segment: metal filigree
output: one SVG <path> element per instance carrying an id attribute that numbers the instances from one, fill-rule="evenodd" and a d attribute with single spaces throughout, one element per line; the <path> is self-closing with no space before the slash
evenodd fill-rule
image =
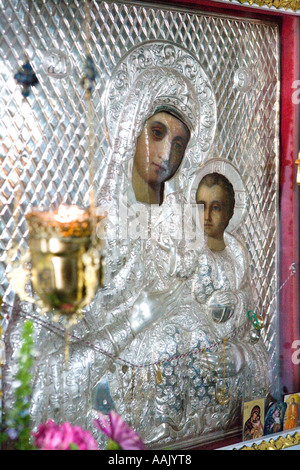
<path id="1" fill-rule="evenodd" d="M 290 10 L 294 12 L 299 12 L 300 8 L 300 4 L 299 0 L 236 0 L 240 3 L 244 5 L 263 7 L 265 7 L 286 10 Z M 231 2 L 232 0 L 224 0 Z"/>
<path id="2" fill-rule="evenodd" d="M 149 95 L 153 101 L 149 112 L 153 113 L 156 108 L 165 107 L 176 109 L 177 113 L 182 114 L 186 123 L 193 129 L 199 121 L 199 128 L 195 138 L 199 140 L 201 152 L 207 152 L 212 144 L 216 123 L 216 105 L 211 83 L 202 68 L 198 60 L 190 52 L 174 43 L 163 41 L 151 41 L 130 50 L 114 70 L 110 84 L 107 88 L 105 103 L 106 113 L 106 124 L 110 138 L 113 139 L 120 136 L 116 132 L 116 126 L 119 122 L 120 117 L 124 112 L 124 102 L 137 106 L 133 94 L 134 89 L 149 87 Z M 145 120 L 145 114 L 142 110 L 141 115 Z M 136 127 L 140 130 L 140 124 Z"/>
<path id="3" fill-rule="evenodd" d="M 285 436 L 280 436 L 276 438 L 271 438 L 268 440 L 264 440 L 258 444 L 254 442 L 252 446 L 248 445 L 243 446 L 238 450 L 281 450 L 295 446 L 300 444 L 300 433 L 298 432 L 292 434 L 288 434 Z M 236 450 L 238 449 L 233 449 Z"/>

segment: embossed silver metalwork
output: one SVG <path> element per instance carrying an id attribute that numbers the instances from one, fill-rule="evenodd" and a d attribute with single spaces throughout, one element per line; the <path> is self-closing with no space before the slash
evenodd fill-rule
<path id="1" fill-rule="evenodd" d="M 68 56 L 64 52 L 54 49 L 50 49 L 52 50 L 46 51 L 45 55 L 42 61 L 42 65 L 46 74 L 54 78 L 58 78 L 62 79 L 70 75 L 72 71 L 72 65 Z"/>
<path id="2" fill-rule="evenodd" d="M 241 67 L 235 72 L 234 79 L 234 86 L 239 90 L 245 92 L 249 91 L 254 84 L 254 80 L 253 73 L 251 69 L 246 67 Z"/>
<path id="3" fill-rule="evenodd" d="M 269 320 L 262 335 L 271 359 L 272 393 L 278 395 L 277 303 L 267 304 L 278 288 L 277 264 L 278 238 L 277 176 L 278 154 L 278 26 L 272 23 L 218 16 L 126 2 L 121 3 L 93 1 L 92 6 L 92 55 L 100 76 L 93 97 L 95 108 L 95 180 L 99 204 L 110 208 L 109 236 L 118 222 L 119 194 L 129 206 L 135 202 L 131 188 L 131 166 L 136 139 L 145 119 L 161 105 L 173 107 L 191 127 L 192 137 L 179 173 L 169 182 L 165 202 L 184 203 L 191 195 L 185 192 L 193 183 L 198 167 L 213 159 L 224 160 L 236 167 L 247 191 L 246 209 L 243 213 L 243 223 L 236 226 L 231 251 L 237 256 L 240 252 L 236 239 L 241 241 L 249 255 L 255 306 Z M 227 407 L 215 404 L 213 383 L 203 383 L 209 374 L 198 373 L 206 368 L 204 356 L 196 353 L 198 347 L 206 348 L 233 330 L 236 319 L 235 314 L 224 323 L 216 323 L 208 316 L 208 325 L 199 323 L 199 312 L 206 312 L 205 307 L 193 296 L 191 276 L 195 269 L 195 255 L 182 256 L 184 247 L 178 244 L 170 259 L 170 252 L 158 244 L 159 234 L 154 234 L 153 239 L 128 241 L 120 236 L 107 237 L 107 285 L 87 310 L 84 318 L 73 331 L 74 337 L 70 345 L 70 366 L 64 369 L 64 335 L 52 325 L 50 316 L 47 325 L 35 321 L 35 340 L 41 352 L 33 371 L 35 377 L 32 414 L 35 425 L 48 418 L 60 421 L 69 420 L 93 431 L 103 446 L 102 438 L 93 427 L 92 423 L 98 412 L 90 406 L 98 391 L 103 405 L 113 402 L 116 409 L 143 437 L 150 446 L 185 447 L 234 432 L 240 396 L 250 397 L 266 393 L 268 368 L 262 339 L 255 346 L 244 339 L 244 331 L 237 332 L 234 342 L 239 344 L 240 363 L 248 366 L 227 380 L 232 399 Z M 0 276 L 4 302 L 16 305 L 10 312 L 6 337 L 8 362 L 5 374 L 6 386 L 5 394 L 6 406 L 11 407 L 11 387 L 23 318 L 19 309 L 35 314 L 31 306 L 19 305 L 6 276 L 7 249 L 12 238 L 26 248 L 25 212 L 34 205 L 55 206 L 61 201 L 86 206 L 89 187 L 87 132 L 84 98 L 79 84 L 85 55 L 82 4 L 70 0 L 33 2 L 28 54 L 40 80 L 39 90 L 34 90 L 28 106 L 24 106 L 12 74 L 22 61 L 26 24 L 26 2 L 14 0 L 0 1 L 0 23 L 3 34 L 0 45 L 1 75 L 0 79 L 1 191 Z M 150 296 L 158 292 L 169 302 L 155 304 L 155 324 L 144 330 L 132 322 L 131 307 L 139 305 L 144 291 Z M 48 75 L 43 67 L 48 50 L 58 50 L 69 57 L 72 64 L 69 74 L 60 78 Z M 229 270 L 220 269 L 220 280 L 200 272 L 208 289 L 217 281 L 222 285 L 241 279 L 241 264 L 234 279 L 234 263 Z M 254 84 L 250 89 L 243 91 L 234 86 L 234 76 L 242 66 L 253 70 Z M 19 184 L 22 189 L 19 224 L 14 228 L 14 195 Z M 218 359 L 211 356 L 210 363 Z"/>
<path id="4" fill-rule="evenodd" d="M 120 142 L 120 125 L 128 123 L 130 114 L 132 110 L 141 112 L 135 118 L 135 132 L 138 136 L 145 119 L 145 112 L 143 108 L 148 108 L 149 117 L 156 109 L 163 108 L 175 109 L 178 115 L 182 114 L 187 125 L 192 129 L 198 128 L 194 139 L 194 145 L 198 145 L 200 153 L 208 152 L 212 144 L 216 125 L 216 106 L 214 93 L 210 82 L 197 59 L 189 51 L 174 43 L 162 40 L 145 42 L 131 49 L 115 69 L 106 93 L 105 102 L 106 113 L 105 118 L 110 140 L 116 139 L 120 147 L 125 144 Z M 135 92 L 143 88 L 143 94 Z"/>

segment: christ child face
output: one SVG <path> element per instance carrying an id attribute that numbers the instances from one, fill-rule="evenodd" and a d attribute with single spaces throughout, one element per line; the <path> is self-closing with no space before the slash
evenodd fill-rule
<path id="1" fill-rule="evenodd" d="M 216 184 L 210 187 L 202 183 L 198 188 L 196 198 L 197 204 L 202 204 L 204 212 L 204 232 L 210 237 L 222 241 L 224 232 L 232 216 L 230 213 L 228 205 L 228 196 L 225 190 L 220 185 Z"/>

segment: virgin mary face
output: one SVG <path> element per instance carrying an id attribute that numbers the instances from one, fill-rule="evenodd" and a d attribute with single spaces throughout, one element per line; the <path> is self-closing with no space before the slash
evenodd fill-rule
<path id="1" fill-rule="evenodd" d="M 176 172 L 182 161 L 190 136 L 190 132 L 186 125 L 181 121 L 167 112 L 159 112 L 148 119 L 138 140 L 134 160 L 134 167 L 140 177 L 145 183 L 154 188 L 160 185 L 171 178 Z"/>

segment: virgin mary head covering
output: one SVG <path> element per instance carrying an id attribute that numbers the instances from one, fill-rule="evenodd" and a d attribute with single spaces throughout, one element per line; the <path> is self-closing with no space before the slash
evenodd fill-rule
<path id="1" fill-rule="evenodd" d="M 117 193 L 121 194 L 128 190 L 131 184 L 131 171 L 137 140 L 147 119 L 158 112 L 165 111 L 177 117 L 187 125 L 191 133 L 191 138 L 183 160 L 174 177 L 166 183 L 165 194 L 178 191 L 184 187 L 201 162 L 205 160 L 210 150 L 214 138 L 216 122 L 216 106 L 215 99 L 211 84 L 196 58 L 189 52 L 179 46 L 162 41 L 151 41 L 134 48 L 126 54 L 115 69 L 104 96 L 106 129 L 111 148 L 109 165 L 114 165 L 115 171 L 109 171 L 109 175 L 118 180 L 113 186 Z"/>

